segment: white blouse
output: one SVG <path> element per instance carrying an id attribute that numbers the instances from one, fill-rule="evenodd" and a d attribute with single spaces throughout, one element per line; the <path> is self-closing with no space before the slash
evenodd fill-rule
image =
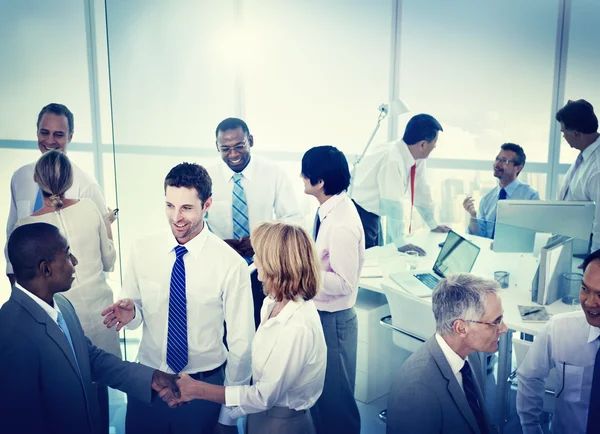
<path id="1" fill-rule="evenodd" d="M 252 348 L 252 362 L 253 386 L 226 386 L 226 406 L 232 407 L 231 418 L 267 410 L 275 406 L 299 410 L 309 409 L 313 406 L 322 393 L 325 377 L 327 350 L 319 316 L 313 301 L 290 301 L 275 318 L 268 318 L 276 303 L 272 298 L 266 297 L 261 312 L 261 323 L 254 337 Z"/>

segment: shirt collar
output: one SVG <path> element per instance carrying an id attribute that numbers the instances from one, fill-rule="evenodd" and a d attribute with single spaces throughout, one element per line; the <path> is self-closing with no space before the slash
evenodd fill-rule
<path id="1" fill-rule="evenodd" d="M 268 319 L 263 326 L 268 327 L 275 323 L 285 324 L 300 307 L 301 305 L 305 303 L 305 300 L 298 296 L 298 300 L 294 301 L 290 300 L 284 307 L 276 317 Z M 271 306 L 275 307 L 276 301 L 268 295 L 267 300 L 268 306 L 266 311 L 268 316 L 272 310 Z"/>
<path id="2" fill-rule="evenodd" d="M 409 150 L 409 146 L 403 140 L 399 140 L 394 143 L 394 149 L 396 149 L 402 160 L 405 164 L 406 173 L 409 173 L 410 168 L 418 162 L 414 158 Z"/>
<path id="3" fill-rule="evenodd" d="M 600 145 L 600 135 L 596 140 L 595 142 L 590 145 L 583 151 L 581 153 L 583 161 L 586 161 L 596 150 Z"/>
<path id="4" fill-rule="evenodd" d="M 17 288 L 23 292 L 27 295 L 43 309 L 53 320 L 56 324 L 58 321 L 58 311 L 59 313 L 58 305 L 54 302 L 54 307 L 50 305 L 40 298 L 34 294 L 27 290 L 17 283 L 14 284 L 15 288 Z"/>
<path id="5" fill-rule="evenodd" d="M 511 196 L 522 183 L 522 182 L 517 178 L 504 188 L 504 189 L 509 197 Z M 499 188 L 502 189 L 502 186 L 501 188 L 499 184 Z"/>
<path id="6" fill-rule="evenodd" d="M 204 226 L 200 233 L 193 238 L 184 245 L 183 245 L 194 258 L 197 259 L 205 243 L 210 231 L 207 225 L 204 221 Z M 169 241 L 165 244 L 165 248 L 169 253 L 174 252 L 175 248 L 178 244 L 171 233 L 167 240 Z"/>
<path id="7" fill-rule="evenodd" d="M 224 182 L 229 182 L 233 177 L 237 173 L 243 174 L 243 177 L 251 181 L 255 171 L 253 162 L 255 158 L 254 156 L 251 156 L 250 160 L 248 164 L 241 172 L 236 172 L 230 169 L 225 162 L 223 162 L 221 171 L 223 178 Z"/>
<path id="8" fill-rule="evenodd" d="M 592 326 L 588 324 L 590 329 L 589 332 L 588 339 L 587 343 L 590 343 L 596 340 L 600 337 L 600 328 Z"/>
<path id="9" fill-rule="evenodd" d="M 323 221 L 325 217 L 347 197 L 346 193 L 342 192 L 331 197 L 321 205 L 318 212 L 320 221 Z"/>
<path id="10" fill-rule="evenodd" d="M 455 376 L 458 374 L 465 364 L 465 360 L 460 357 L 447 343 L 440 334 L 436 333 L 435 337 L 441 349 L 449 364 L 452 371 Z"/>

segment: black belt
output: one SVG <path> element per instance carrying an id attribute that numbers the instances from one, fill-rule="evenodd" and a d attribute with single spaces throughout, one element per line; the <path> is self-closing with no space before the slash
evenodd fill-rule
<path id="1" fill-rule="evenodd" d="M 216 374 L 220 373 L 224 366 L 224 364 L 223 364 L 211 370 L 196 373 L 192 374 L 189 374 L 193 379 L 198 380 L 202 380 L 206 378 L 210 377 Z"/>

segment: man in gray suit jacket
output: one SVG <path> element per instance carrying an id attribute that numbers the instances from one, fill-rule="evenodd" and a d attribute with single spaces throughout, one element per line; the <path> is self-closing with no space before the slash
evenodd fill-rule
<path id="1" fill-rule="evenodd" d="M 168 386 L 173 396 L 179 393 L 174 381 L 178 377 L 155 370 L 143 365 L 126 362 L 93 346 L 85 336 L 74 309 L 68 300 L 59 293 L 70 289 L 77 260 L 70 252 L 66 241 L 55 226 L 44 223 L 36 223 L 17 228 L 11 235 L 8 244 L 8 252 L 17 280 L 10 298 L 0 310 L 0 369 L 3 374 L 3 390 L 0 400 L 0 432 L 13 433 L 54 433 L 93 434 L 99 431 L 99 412 L 96 396 L 92 391 L 92 380 L 134 395 L 149 403 L 152 398 L 152 389 L 159 391 Z"/>
<path id="2" fill-rule="evenodd" d="M 434 291 L 432 303 L 437 332 L 403 364 L 394 380 L 388 398 L 387 433 L 422 434 L 445 433 L 450 434 L 459 433 L 488 434 L 497 432 L 491 425 L 480 386 L 484 380 L 480 360 L 475 352 L 480 351 L 491 353 L 497 352 L 499 335 L 508 331 L 504 323 L 501 299 L 497 293 L 498 286 L 497 282 L 466 274 L 457 274 L 448 277 L 440 282 Z"/>

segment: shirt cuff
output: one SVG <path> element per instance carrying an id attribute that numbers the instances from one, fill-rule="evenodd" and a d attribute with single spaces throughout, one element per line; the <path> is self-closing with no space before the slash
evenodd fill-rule
<path id="1" fill-rule="evenodd" d="M 241 386 L 225 386 L 225 404 L 227 407 L 231 407 L 240 405 L 241 397 Z"/>
<path id="2" fill-rule="evenodd" d="M 137 304 L 133 304 L 135 305 L 135 315 L 132 321 L 128 324 L 127 324 L 125 328 L 129 330 L 133 330 L 138 328 L 141 324 L 142 320 L 142 317 L 141 310 Z"/>
<path id="3" fill-rule="evenodd" d="M 229 415 L 232 409 L 227 407 L 228 406 L 223 405 L 221 408 L 220 413 L 218 420 L 220 424 L 229 426 L 233 426 L 237 425 L 237 418 L 233 418 Z"/>

